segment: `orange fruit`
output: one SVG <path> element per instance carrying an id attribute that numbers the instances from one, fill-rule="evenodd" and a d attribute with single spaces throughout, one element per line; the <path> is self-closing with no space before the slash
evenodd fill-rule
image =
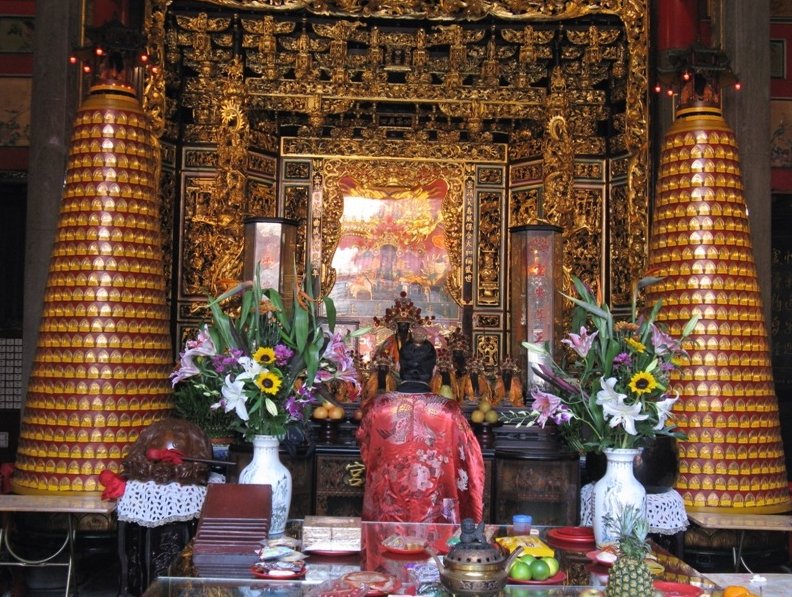
<path id="1" fill-rule="evenodd" d="M 481 400 L 479 403 L 478 408 L 481 412 L 486 413 L 492 409 L 492 406 L 490 402 L 486 400 Z"/>
<path id="2" fill-rule="evenodd" d="M 490 410 L 485 413 L 485 421 L 488 423 L 494 423 L 498 422 L 499 418 L 498 412 L 494 410 Z"/>
<path id="3" fill-rule="evenodd" d="M 363 417 L 363 413 L 362 409 L 356 409 L 353 414 L 353 419 L 356 421 L 361 421 Z"/>
<path id="4" fill-rule="evenodd" d="M 746 588 L 742 586 L 730 585 L 725 588 L 722 593 L 723 597 L 748 597 L 751 595 L 750 591 Z"/>
<path id="5" fill-rule="evenodd" d="M 324 406 L 319 406 L 314 409 L 312 414 L 313 418 L 318 419 L 327 419 L 329 415 L 328 409 Z"/>
<path id="6" fill-rule="evenodd" d="M 334 406 L 329 409 L 328 413 L 330 419 L 336 420 L 340 420 L 345 418 L 345 412 L 342 406 Z"/>

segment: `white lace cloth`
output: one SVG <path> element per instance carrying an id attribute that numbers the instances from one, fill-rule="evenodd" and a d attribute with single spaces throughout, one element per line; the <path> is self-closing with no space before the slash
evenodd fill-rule
<path id="1" fill-rule="evenodd" d="M 673 490 L 657 494 L 647 494 L 647 517 L 649 524 L 649 533 L 672 535 L 686 530 L 689 524 L 682 496 L 677 491 Z M 593 496 L 593 482 L 581 487 L 581 526 L 592 526 Z"/>
<path id="2" fill-rule="evenodd" d="M 128 481 L 123 495 L 118 499 L 117 506 L 118 521 L 135 523 L 145 527 L 156 527 L 178 521 L 188 521 L 199 517 L 200 511 L 206 495 L 206 486 L 198 485 L 182 485 L 178 483 L 160 484 L 153 481 L 144 482 L 138 481 Z M 221 474 L 219 479 L 210 476 L 209 482 L 224 482 L 224 478 Z"/>

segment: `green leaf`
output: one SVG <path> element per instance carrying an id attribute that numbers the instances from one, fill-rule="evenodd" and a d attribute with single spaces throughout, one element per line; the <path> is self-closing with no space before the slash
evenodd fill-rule
<path id="1" fill-rule="evenodd" d="M 689 336 L 695 329 L 700 318 L 697 314 L 688 321 L 683 330 L 682 334 L 683 338 Z"/>
<path id="2" fill-rule="evenodd" d="M 532 342 L 522 341 L 521 346 L 525 348 L 530 352 L 535 352 L 544 355 L 550 355 L 545 345 L 546 344 L 530 343 Z"/>
<path id="3" fill-rule="evenodd" d="M 330 297 L 326 297 L 323 299 L 325 310 L 329 330 L 333 334 L 335 327 L 337 315 L 335 305 L 333 301 Z"/>
<path id="4" fill-rule="evenodd" d="M 608 322 L 612 321 L 610 312 L 592 303 L 587 302 L 563 293 L 562 295 L 584 310 Z"/>

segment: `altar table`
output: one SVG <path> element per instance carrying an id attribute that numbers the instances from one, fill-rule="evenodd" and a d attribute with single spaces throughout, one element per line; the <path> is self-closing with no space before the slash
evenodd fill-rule
<path id="1" fill-rule="evenodd" d="M 67 568 L 65 595 L 69 596 L 75 565 L 75 541 L 78 522 L 81 516 L 92 514 L 109 515 L 115 510 L 115 502 L 102 501 L 99 496 L 20 495 L 4 494 L 0 496 L 0 510 L 3 514 L 3 524 L 0 530 L 0 551 L 7 553 L 12 559 L 0 561 L 0 566 L 35 567 L 62 566 Z M 67 529 L 63 543 L 55 552 L 45 557 L 33 560 L 22 557 L 15 552 L 10 540 L 11 517 L 12 513 L 63 513 L 67 515 Z M 65 561 L 58 556 L 66 555 Z"/>

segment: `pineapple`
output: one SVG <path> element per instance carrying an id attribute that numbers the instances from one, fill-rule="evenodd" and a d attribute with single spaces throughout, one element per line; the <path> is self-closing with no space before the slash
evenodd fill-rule
<path id="1" fill-rule="evenodd" d="M 608 515 L 605 520 L 606 524 L 613 530 L 618 537 L 618 544 L 620 556 L 611 569 L 606 592 L 607 597 L 651 597 L 655 595 L 651 573 L 644 559 L 650 550 L 647 540 L 648 524 L 644 515 L 639 509 L 629 505 L 616 520 Z"/>

